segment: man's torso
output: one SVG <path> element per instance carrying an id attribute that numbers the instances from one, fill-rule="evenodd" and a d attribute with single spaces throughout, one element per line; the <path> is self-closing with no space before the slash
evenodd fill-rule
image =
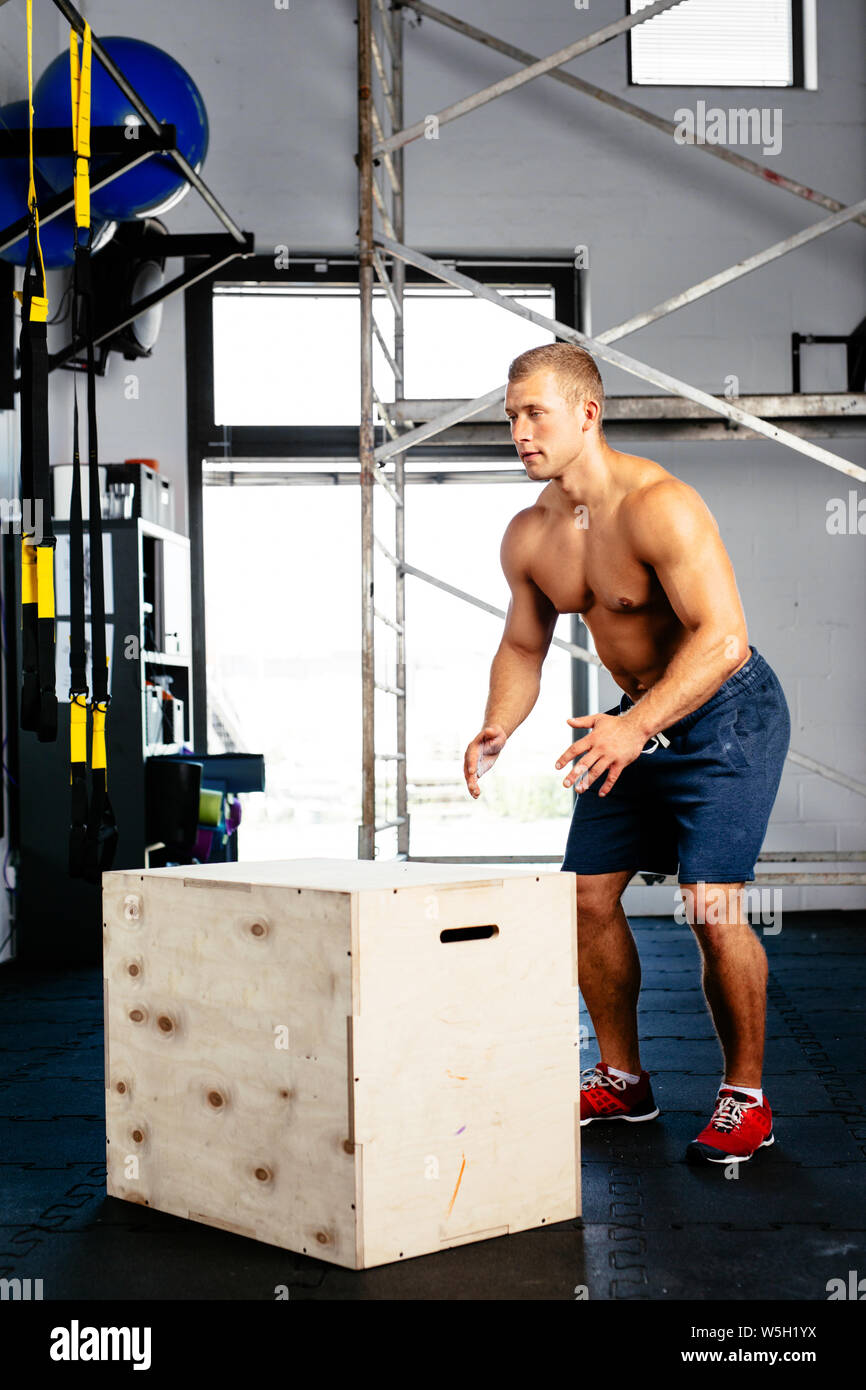
<path id="1" fill-rule="evenodd" d="M 557 484 L 550 482 L 528 510 L 529 516 L 529 576 L 559 613 L 580 613 L 592 635 L 599 658 L 619 686 L 635 700 L 660 679 L 687 634 L 653 569 L 633 553 L 622 508 L 640 506 L 640 492 L 652 483 L 673 476 L 652 461 L 633 457 L 634 488 L 609 513 L 598 509 L 588 515 L 578 508 L 574 517 L 563 511 L 553 492 Z M 739 635 L 746 644 L 745 625 Z"/>

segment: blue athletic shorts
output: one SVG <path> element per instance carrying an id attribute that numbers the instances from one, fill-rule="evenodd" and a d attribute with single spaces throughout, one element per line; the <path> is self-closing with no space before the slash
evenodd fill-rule
<path id="1" fill-rule="evenodd" d="M 606 772 L 576 798 L 561 870 L 585 874 L 598 874 L 624 870 L 677 875 L 680 883 L 751 882 L 777 792 L 790 739 L 790 714 L 780 682 L 767 661 L 750 645 L 750 658 L 702 706 L 662 731 L 668 746 L 651 737 L 638 757 L 622 770 L 612 790 L 602 797 L 597 794 L 606 781 Z M 605 712 L 611 716 L 626 712 L 635 702 L 624 692 L 618 705 Z"/>

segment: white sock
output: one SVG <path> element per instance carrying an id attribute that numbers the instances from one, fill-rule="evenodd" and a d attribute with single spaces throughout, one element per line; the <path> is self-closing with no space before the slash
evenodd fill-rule
<path id="1" fill-rule="evenodd" d="M 751 1098 L 755 1100 L 759 1105 L 763 1103 L 763 1093 L 762 1088 L 752 1088 L 725 1081 L 721 1084 L 726 1088 L 730 1088 L 746 1094 Z"/>
<path id="2" fill-rule="evenodd" d="M 627 1083 L 633 1084 L 639 1081 L 640 1077 L 620 1070 L 608 1065 L 608 1072 L 615 1077 L 625 1079 Z"/>

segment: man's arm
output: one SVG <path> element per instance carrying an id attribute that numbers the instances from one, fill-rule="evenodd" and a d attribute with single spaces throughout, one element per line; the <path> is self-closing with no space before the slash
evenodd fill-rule
<path id="1" fill-rule="evenodd" d="M 489 694 L 484 719 L 485 724 L 498 724 L 510 735 L 528 715 L 536 703 L 540 689 L 540 672 L 552 638 L 558 614 L 553 604 L 532 580 L 528 572 L 529 534 L 536 521 L 526 509 L 511 519 L 504 533 L 500 551 L 501 564 L 511 592 L 503 635 L 491 667 Z"/>
<path id="2" fill-rule="evenodd" d="M 650 487 L 635 503 L 629 522 L 629 537 L 636 557 L 655 571 L 672 607 L 688 634 L 660 679 L 623 716 L 648 738 L 701 706 L 749 655 L 746 623 L 733 569 L 714 518 L 697 491 L 676 479 L 665 480 Z"/>

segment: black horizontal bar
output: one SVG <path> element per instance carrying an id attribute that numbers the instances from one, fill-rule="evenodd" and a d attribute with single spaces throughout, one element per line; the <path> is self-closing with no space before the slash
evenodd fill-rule
<path id="1" fill-rule="evenodd" d="M 221 239 L 227 246 L 225 255 L 206 266 L 198 267 L 191 273 L 182 274 L 132 305 L 128 314 L 93 339 L 95 345 L 111 337 L 154 305 L 214 273 L 224 264 L 239 254 L 243 254 L 234 238 L 227 235 Z M 63 365 L 85 349 L 88 341 L 83 337 L 79 337 L 57 353 L 49 355 L 49 372 Z M 249 255 L 254 251 L 254 238 L 252 233 L 245 233 Z M 16 381 L 16 390 L 20 381 Z"/>
<path id="2" fill-rule="evenodd" d="M 255 255 L 254 233 L 245 233 L 247 250 L 240 246 L 235 238 L 228 233 L 201 233 L 167 234 L 151 231 L 143 234 L 136 245 L 137 254 L 184 258 L 197 256 L 220 257 L 231 248 L 234 257 L 249 257 Z"/>
<path id="3" fill-rule="evenodd" d="M 171 151 L 177 147 L 177 128 L 172 122 L 161 125 L 161 133 L 157 135 L 144 125 L 132 127 L 106 126 L 92 126 L 90 134 L 91 155 L 128 152 L 133 145 L 143 152 Z M 34 156 L 73 156 L 72 127 L 45 127 L 33 130 Z M 0 129 L 0 157 L 27 157 L 29 153 L 29 131 L 25 129 Z M 138 131 L 134 137 L 123 133 L 131 129 Z"/>
<path id="4" fill-rule="evenodd" d="M 800 343 L 811 344 L 833 344 L 848 343 L 850 335 L 834 335 L 798 334 Z"/>

